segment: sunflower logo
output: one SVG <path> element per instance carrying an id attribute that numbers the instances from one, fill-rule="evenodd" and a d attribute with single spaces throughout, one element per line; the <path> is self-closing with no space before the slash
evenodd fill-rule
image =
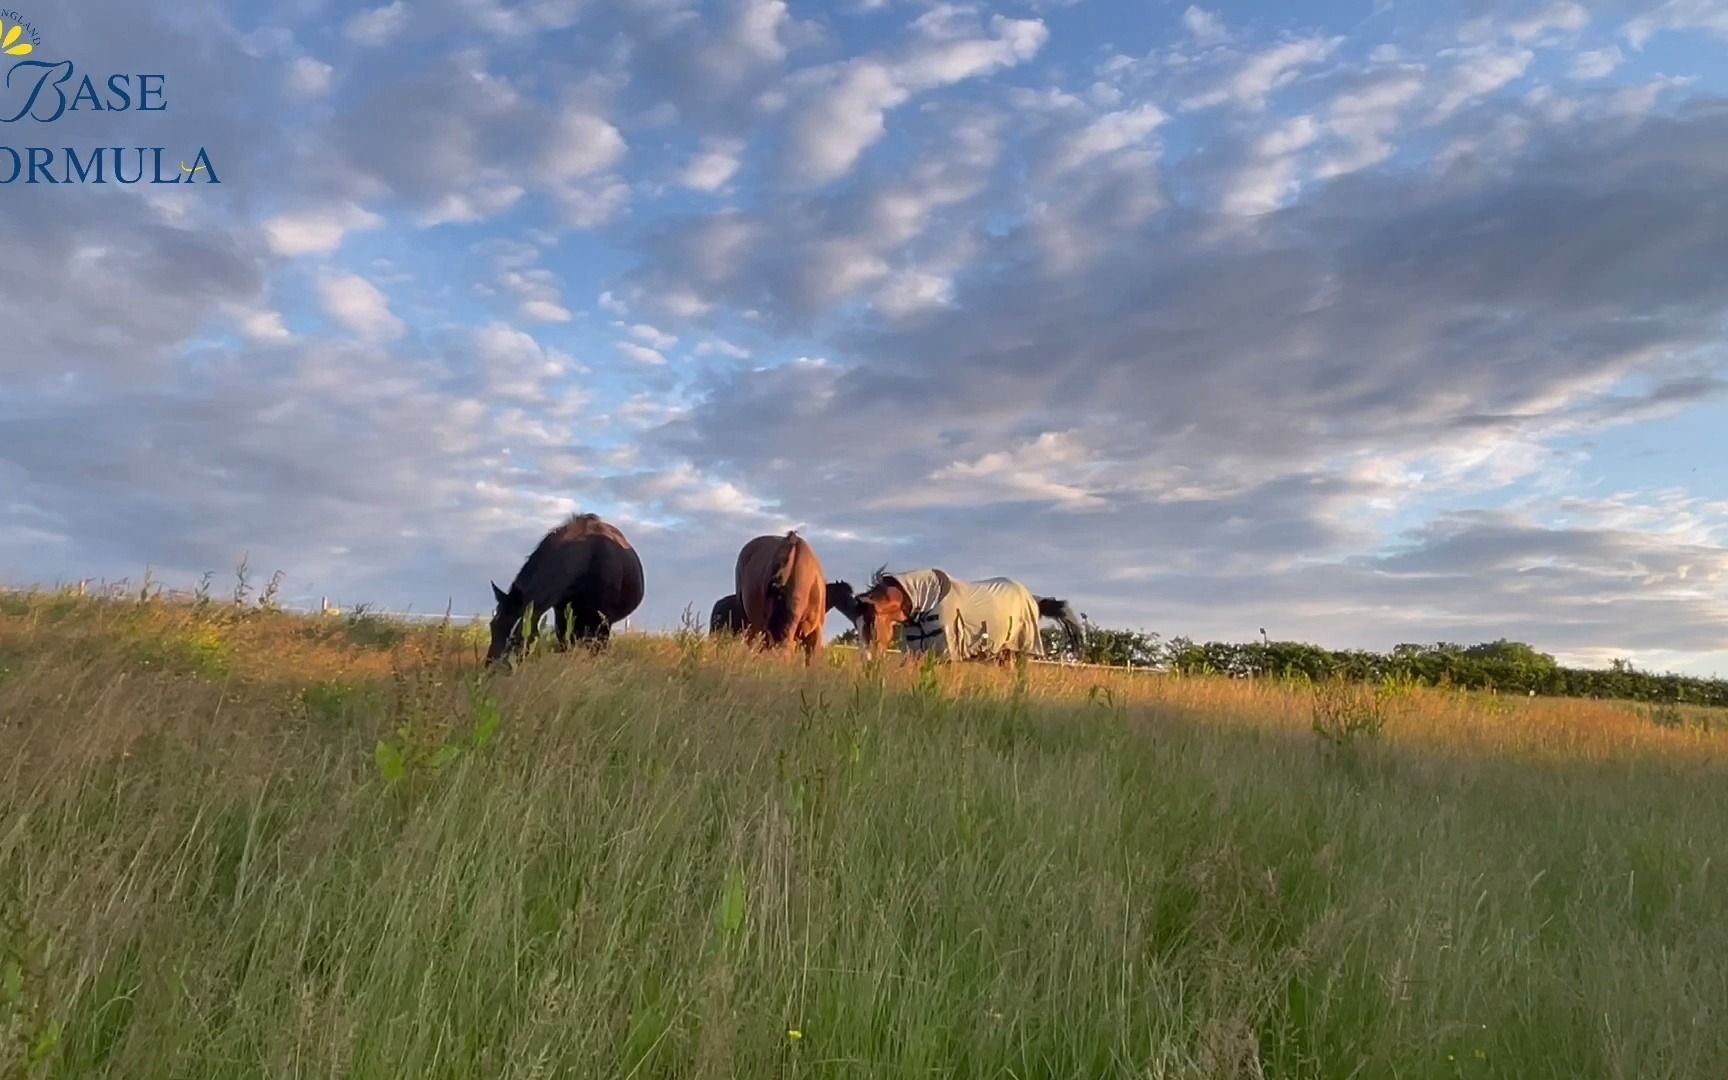
<path id="1" fill-rule="evenodd" d="M 10 56 L 25 56 L 34 52 L 34 45 L 29 41 L 21 41 L 25 28 L 20 24 L 14 23 L 9 26 L 4 18 L 0 18 L 0 52 Z"/>

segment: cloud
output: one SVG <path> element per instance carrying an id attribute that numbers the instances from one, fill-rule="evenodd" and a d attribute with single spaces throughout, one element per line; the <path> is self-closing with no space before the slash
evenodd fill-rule
<path id="1" fill-rule="evenodd" d="M 946 261 L 963 248 L 963 238 L 931 235 L 942 211 L 967 204 L 983 192 L 999 151 L 999 125 L 965 113 L 953 116 L 929 138 L 927 151 L 894 169 L 893 179 L 861 189 L 798 193 L 757 211 L 725 210 L 670 222 L 649 241 L 650 259 L 634 273 L 635 286 L 645 301 L 674 317 L 698 317 L 722 303 L 753 307 L 767 299 L 783 317 L 795 319 L 849 299 L 875 298 L 887 310 L 900 311 L 940 291 Z M 929 248 L 927 264 L 915 267 L 903 265 L 914 248 Z"/>
<path id="2" fill-rule="evenodd" d="M 1536 642 L 1565 661 L 1603 663 L 1605 652 L 1647 663 L 1646 656 L 1678 650 L 1695 655 L 1721 651 L 1728 643 L 1723 617 L 1728 609 L 1720 583 L 1725 567 L 1722 547 L 1646 530 L 1618 528 L 1587 512 L 1567 526 L 1543 525 L 1538 516 L 1558 508 L 1533 506 L 1507 510 L 1451 513 L 1410 529 L 1390 551 L 1376 556 L 1297 567 L 1271 581 L 1255 573 L 1225 573 L 1200 582 L 1150 566 L 1132 575 L 1135 583 L 1164 598 L 1168 618 L 1186 626 L 1202 620 L 1221 626 L 1265 624 L 1269 612 L 1301 611 L 1298 636 L 1306 638 L 1318 630 L 1342 645 L 1383 649 L 1398 641 L 1515 639 Z"/>
<path id="3" fill-rule="evenodd" d="M 1401 68 L 1373 73 L 1333 97 L 1328 106 L 1326 129 L 1344 145 L 1329 152 L 1315 167 L 1314 174 L 1319 179 L 1331 179 L 1375 165 L 1391 157 L 1396 148 L 1391 138 L 1404 122 L 1407 109 L 1425 90 L 1424 72 Z"/>
<path id="4" fill-rule="evenodd" d="M 1613 73 L 1625 59 L 1619 47 L 1611 46 L 1603 49 L 1580 52 L 1574 55 L 1569 71 L 1569 76 L 1576 80 L 1591 80 L 1603 78 Z"/>
<path id="5" fill-rule="evenodd" d="M 876 500 L 873 505 L 884 508 L 979 506 L 995 503 L 1046 503 L 1063 510 L 1098 509 L 1107 504 L 1075 479 L 1089 472 L 1091 463 L 1083 444 L 1071 433 L 1046 432 L 1012 449 L 986 453 L 973 460 L 952 462 L 933 471 L 922 484 L 908 485 Z"/>
<path id="6" fill-rule="evenodd" d="M 329 254 L 339 250 L 348 232 L 377 229 L 385 223 L 382 217 L 351 202 L 310 208 L 279 215 L 266 220 L 263 225 L 266 240 L 273 253 L 288 257 Z"/>
<path id="7" fill-rule="evenodd" d="M 289 66 L 287 77 L 287 86 L 290 96 L 304 100 L 316 99 L 326 96 L 331 90 L 334 79 L 334 68 L 328 64 L 309 57 L 298 57 Z"/>
<path id="8" fill-rule="evenodd" d="M 482 387 L 488 400 L 513 399 L 541 407 L 536 410 L 536 422 L 543 422 L 551 417 L 566 421 L 586 403 L 586 397 L 568 386 L 559 386 L 556 395 L 551 390 L 552 385 L 577 367 L 569 357 L 544 347 L 529 333 L 502 323 L 495 323 L 470 332 L 465 337 L 465 353 L 475 358 L 484 381 Z M 545 442 L 556 442 L 558 437 L 547 433 Z M 548 401 L 557 403 L 552 408 L 544 407 Z"/>
<path id="9" fill-rule="evenodd" d="M 630 334 L 637 339 L 656 349 L 664 350 L 675 346 L 679 340 L 677 336 L 666 333 L 649 324 L 636 324 L 625 327 Z"/>
<path id="10" fill-rule="evenodd" d="M 1508 21 L 1505 32 L 1515 41 L 1523 43 L 1554 36 L 1554 32 L 1564 35 L 1574 35 L 1583 30 L 1590 24 L 1590 14 L 1586 8 L 1573 0 L 1560 0 L 1519 18 Z"/>
<path id="11" fill-rule="evenodd" d="M 1051 155 L 1041 161 L 1040 167 L 1053 175 L 1082 169 L 1099 159 L 1141 143 L 1167 121 L 1167 115 L 1155 105 L 1141 105 L 1132 108 L 1108 113 L 1057 139 Z"/>
<path id="12" fill-rule="evenodd" d="M 584 179 L 615 165 L 626 155 L 627 145 L 621 133 L 611 124 L 602 118 L 582 112 L 565 112 L 559 115 L 542 143 L 538 171 L 544 182 L 553 187 Z"/>
<path id="13" fill-rule="evenodd" d="M 444 573 L 485 547 L 482 539 L 525 509 L 528 522 L 554 512 L 539 492 L 490 493 L 475 484 L 506 460 L 489 411 L 455 386 L 438 383 L 429 369 L 369 346 L 311 343 L 303 347 L 257 349 L 226 357 L 208 357 L 204 370 L 145 386 L 109 385 L 79 396 L 53 395 L 8 403 L 5 427 L 21 436 L 6 442 L 3 458 L 21 467 L 27 479 L 16 496 L 39 508 L 54 533 L 80 545 L 93 572 L 135 573 L 142 563 L 185 575 L 225 568 L 250 549 L 256 565 L 289 568 L 291 581 L 339 575 L 358 588 L 375 574 L 376 588 L 412 590 L 414 576 L 431 574 L 442 592 Z M 469 529 L 444 535 L 443 570 L 428 565 L 403 542 L 403 530 L 431 526 L 427 515 L 465 514 Z M 65 424 L 89 426 L 87 436 L 67 442 L 50 434 Z M 123 537 L 112 523 L 126 522 Z"/>
<path id="14" fill-rule="evenodd" d="M 875 293 L 874 304 L 879 312 L 891 319 L 900 318 L 951 302 L 953 294 L 953 280 L 943 275 L 912 269 L 892 274 Z"/>
<path id="15" fill-rule="evenodd" d="M 787 162 L 793 178 L 807 186 L 833 182 L 850 171 L 864 152 L 886 134 L 886 113 L 907 103 L 918 93 L 980 77 L 1023 62 L 1037 54 L 1049 36 L 1043 22 L 992 16 L 987 29 L 964 26 L 953 9 L 935 8 L 914 24 L 918 32 L 914 44 L 897 57 L 865 56 L 822 74 L 824 85 L 792 119 L 788 133 Z"/>
<path id="16" fill-rule="evenodd" d="M 750 359 L 752 355 L 749 350 L 722 339 L 711 339 L 699 343 L 694 350 L 695 355 L 702 357 L 716 355 L 739 360 L 745 360 Z"/>
<path id="17" fill-rule="evenodd" d="M 1320 126 L 1311 115 L 1304 114 L 1292 118 L 1260 136 L 1253 144 L 1248 160 L 1227 182 L 1221 194 L 1220 207 L 1226 213 L 1240 215 L 1262 214 L 1277 210 L 1296 189 L 1299 156 L 1319 139 Z"/>
<path id="18" fill-rule="evenodd" d="M 279 312 L 264 310 L 259 310 L 247 314 L 242 321 L 242 330 L 251 341 L 262 343 L 277 343 L 289 340 L 292 336 Z"/>
<path id="19" fill-rule="evenodd" d="M 1191 36 L 1201 45 L 1209 45 L 1221 43 L 1229 39 L 1229 33 L 1222 19 L 1217 13 L 1194 6 L 1188 6 L 1183 15 L 1183 24 Z"/>
<path id="20" fill-rule="evenodd" d="M 532 191 L 546 197 L 570 227 L 589 228 L 609 220 L 628 200 L 629 186 L 609 177 L 607 171 L 625 159 L 629 146 L 616 126 L 582 102 L 550 102 L 525 92 L 512 79 L 490 72 L 481 54 L 471 51 L 452 56 L 437 70 L 374 85 L 343 112 L 332 135 L 341 154 L 364 181 L 382 187 L 418 207 L 424 225 L 483 221 L 517 205 Z"/>
<path id="21" fill-rule="evenodd" d="M 1456 61 L 1447 74 L 1442 95 L 1435 109 L 1435 115 L 1442 118 L 1521 77 L 1528 67 L 1534 55 L 1530 50 L 1522 48 L 1505 49 L 1489 46 L 1480 46 L 1451 52 Z"/>
<path id="22" fill-rule="evenodd" d="M 1496 490 L 1553 472 L 1548 439 L 1605 421 L 1612 388 L 1630 376 L 1657 373 L 1707 347 L 1728 292 L 1728 276 L 1688 274 L 1728 239 L 1710 208 L 1728 175 L 1724 115 L 1708 112 L 1613 126 L 1584 115 L 1483 171 L 1358 173 L 1307 192 L 1253 231 L 1219 233 L 1204 216 L 1175 207 L 1085 262 L 1058 265 L 1031 256 L 1039 240 L 1033 220 L 990 242 L 944 306 L 907 325 L 859 324 L 844 336 L 846 363 L 728 371 L 690 412 L 655 432 L 652 445 L 777 492 L 784 514 L 855 530 L 881 524 L 970 573 L 1015 573 L 1075 592 L 1112 617 L 1229 632 L 1220 612 L 1308 611 L 1297 634 L 1383 645 L 1447 625 L 1423 614 L 1362 620 L 1361 590 L 1415 574 L 1409 559 L 1383 567 L 1353 562 L 1408 505 L 1411 475 L 1450 493 Z M 1540 615 L 1518 621 L 1411 584 L 1409 595 L 1483 629 L 1510 624 L 1540 641 Z M 1101 518 L 1085 526 L 1089 571 L 1075 566 L 1061 541 L 1077 526 L 1054 523 L 1077 508 Z M 1302 152 L 1314 131 L 1296 120 L 1257 139 L 1263 153 Z M 748 261 L 735 266 L 738 294 L 796 302 L 763 285 Z M 1134 601 L 1115 600 L 1109 574 L 1132 571 Z M 1714 641 L 1699 625 L 1667 638 L 1694 647 Z M 1613 637 L 1599 620 L 1555 638 Z M 1214 582 L 1238 591 L 1221 610 L 1205 597 Z M 1500 435 L 1494 454 L 1478 454 L 1488 417 Z M 1365 463 L 1401 461 L 1398 472 L 1365 471 Z M 1013 535 L 1012 548 L 978 539 Z"/>
<path id="23" fill-rule="evenodd" d="M 501 291 L 519 302 L 515 312 L 519 317 L 536 323 L 569 323 L 575 318 L 564 301 L 562 279 L 558 274 L 540 265 L 541 252 L 532 245 L 495 241 L 477 246 L 474 254 L 491 257 L 496 269 L 496 290 L 489 286 L 481 286 L 478 291 L 489 296 Z"/>
<path id="24" fill-rule="evenodd" d="M 584 5 L 583 0 L 539 0 L 507 6 L 505 0 L 462 0 L 459 6 L 467 20 L 493 34 L 508 38 L 518 38 L 538 32 L 567 29 L 577 23 Z"/>
<path id="25" fill-rule="evenodd" d="M 1622 32 L 1633 49 L 1642 49 L 1650 39 L 1660 33 L 1690 30 L 1702 30 L 1720 38 L 1728 38 L 1728 5 L 1719 0 L 1667 0 L 1650 11 L 1633 18 L 1624 25 Z"/>
<path id="26" fill-rule="evenodd" d="M 5 244 L 0 246 L 0 275 L 7 283 L 7 301 L 15 312 L 29 314 L 8 321 L 6 349 L 0 351 L 0 372 L 11 390 L 41 380 L 59 382 L 93 374 L 104 380 L 145 381 L 161 376 L 173 349 L 221 312 L 252 309 L 261 304 L 265 281 L 262 254 L 249 232 L 197 217 L 186 218 L 131 197 L 79 199 L 79 213 L 69 215 L 54 197 L 87 194 L 27 187 L 9 192 Z"/>
<path id="27" fill-rule="evenodd" d="M 541 300 L 530 300 L 524 302 L 519 309 L 523 317 L 535 322 L 556 323 L 565 323 L 571 321 L 572 315 L 568 309 L 553 301 Z"/>
<path id="28" fill-rule="evenodd" d="M 632 91 L 661 115 L 674 115 L 704 135 L 720 139 L 734 139 L 749 127 L 769 99 L 781 93 L 780 78 L 799 49 L 825 40 L 822 27 L 795 19 L 784 0 L 719 0 L 708 5 L 650 4 L 616 5 L 623 17 L 613 31 L 630 49 Z M 603 63 L 611 58 L 604 54 L 598 58 Z"/>
<path id="29" fill-rule="evenodd" d="M 409 19 L 409 9 L 405 0 L 394 0 L 390 4 L 361 11 L 350 18 L 345 25 L 344 33 L 350 40 L 366 46 L 381 46 L 388 43 L 405 29 Z"/>
<path id="30" fill-rule="evenodd" d="M 617 350 L 634 363 L 647 366 L 663 366 L 667 364 L 667 359 L 661 352 L 649 347 L 626 341 L 621 341 L 616 343 Z"/>
<path id="31" fill-rule="evenodd" d="M 1270 95 L 1299 76 L 1302 69 L 1323 61 L 1333 54 L 1342 39 L 1334 38 L 1305 37 L 1284 42 L 1243 57 L 1233 71 L 1209 89 L 1189 97 L 1182 102 L 1184 109 L 1194 110 L 1229 104 L 1241 109 L 1258 110 L 1264 108 Z"/>
<path id="32" fill-rule="evenodd" d="M 693 157 L 680 173 L 679 183 L 690 189 L 707 192 L 719 191 L 735 176 L 741 166 L 739 157 L 743 143 L 735 140 L 719 140 L 710 142 L 703 150 Z"/>
<path id="33" fill-rule="evenodd" d="M 598 182 L 580 184 L 564 188 L 554 194 L 553 201 L 559 212 L 561 221 L 570 228 L 586 230 L 598 228 L 611 222 L 624 211 L 631 197 L 631 187 L 626 183 L 612 178 Z"/>
<path id="34" fill-rule="evenodd" d="M 388 299 L 376 286 L 361 276 L 351 273 L 327 273 L 317 280 L 317 290 L 320 302 L 326 314 L 341 327 L 364 339 L 390 340 L 406 334 L 406 325 L 391 312 Z"/>

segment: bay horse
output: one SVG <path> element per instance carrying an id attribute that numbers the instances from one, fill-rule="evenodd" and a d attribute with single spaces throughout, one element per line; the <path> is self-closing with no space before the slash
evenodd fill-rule
<path id="1" fill-rule="evenodd" d="M 759 536 L 746 543 L 739 553 L 735 568 L 736 593 L 744 609 L 749 635 L 759 640 L 763 648 L 791 653 L 797 645 L 805 650 L 806 663 L 812 663 L 823 647 L 823 628 L 828 608 L 823 570 L 812 548 L 795 530 L 783 536 Z"/>
<path id="2" fill-rule="evenodd" d="M 493 665 L 508 653 L 524 648 L 536 638 L 543 612 L 553 610 L 559 647 L 566 648 L 580 639 L 601 648 L 609 641 L 611 626 L 635 612 L 644 597 L 644 578 L 641 560 L 622 532 L 593 513 L 576 514 L 546 534 L 522 565 L 508 592 L 491 583 L 497 605 L 491 621 L 491 642 L 486 661 Z"/>
<path id="3" fill-rule="evenodd" d="M 709 628 L 711 637 L 725 634 L 744 635 L 749 628 L 743 605 L 734 592 L 721 598 L 712 607 Z M 839 610 L 848 621 L 855 621 L 856 608 L 852 586 L 844 581 L 832 581 L 825 584 L 826 602 L 826 611 Z"/>

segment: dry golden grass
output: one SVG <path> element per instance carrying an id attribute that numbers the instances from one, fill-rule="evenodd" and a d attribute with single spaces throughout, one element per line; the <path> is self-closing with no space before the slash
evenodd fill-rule
<path id="1" fill-rule="evenodd" d="M 1699 1077 L 1728 1075 L 1727 779 L 1716 717 L 1664 728 L 1638 706 L 1416 690 L 1310 687 L 1069 669 L 870 665 L 836 649 L 813 671 L 696 637 L 621 637 L 606 656 L 541 654 L 505 675 L 481 676 L 478 639 L 463 629 L 16 594 L 0 597 L 0 1066 L 49 1076 L 612 1076 Z"/>

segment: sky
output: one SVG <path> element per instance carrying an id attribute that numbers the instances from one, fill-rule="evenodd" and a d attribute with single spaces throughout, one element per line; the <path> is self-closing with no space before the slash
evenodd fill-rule
<path id="1" fill-rule="evenodd" d="M 964 578 L 1010 575 L 1108 625 L 1215 640 L 1271 638 L 1383 650 L 1401 642 L 1525 640 L 1568 661 L 1728 675 L 1728 355 L 1728 0 L 1509 3 L 1287 2 L 772 0 L 194 0 L 17 2 L 45 61 L 72 60 L 81 74 L 162 73 L 165 107 L 0 123 L 0 146 L 162 147 L 185 166 L 203 148 L 220 184 L 0 184 L 0 577 L 13 584 L 142 577 L 186 586 L 245 557 L 261 578 L 280 569 L 286 599 L 477 614 L 563 514 L 593 510 L 621 526 L 644 557 L 648 595 L 632 626 L 669 627 L 730 591 L 735 553 L 752 536 L 800 528 L 835 579 L 932 564 Z M 18 112 L 17 86 L 0 86 L 0 117 Z"/>

